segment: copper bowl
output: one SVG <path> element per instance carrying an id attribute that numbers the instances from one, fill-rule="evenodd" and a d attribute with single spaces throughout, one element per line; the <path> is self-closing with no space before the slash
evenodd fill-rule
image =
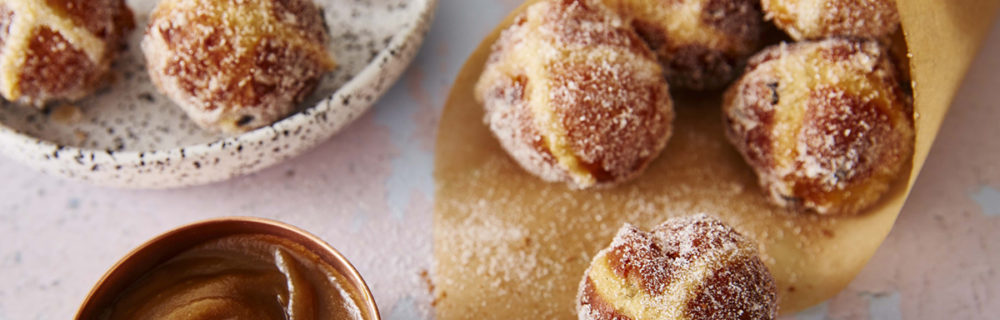
<path id="1" fill-rule="evenodd" d="M 361 295 L 362 303 L 359 307 L 365 319 L 381 319 L 374 299 L 362 277 L 349 261 L 334 248 L 316 236 L 294 226 L 267 219 L 248 217 L 226 217 L 197 222 L 174 229 L 152 239 L 130 252 L 107 271 L 90 292 L 78 311 L 75 319 L 98 319 L 102 311 L 112 304 L 121 292 L 154 268 L 186 250 L 204 242 L 228 236 L 242 234 L 260 234 L 276 236 L 298 243 L 321 258 L 325 262 L 331 265 L 353 285 Z"/>

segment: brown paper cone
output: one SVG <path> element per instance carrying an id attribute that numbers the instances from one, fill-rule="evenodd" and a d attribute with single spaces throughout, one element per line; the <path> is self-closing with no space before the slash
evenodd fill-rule
<path id="1" fill-rule="evenodd" d="M 436 152 L 435 177 L 437 184 L 434 221 L 436 308 L 438 319 L 482 319 L 575 318 L 575 296 L 580 279 L 594 254 L 609 243 L 613 234 L 625 221 L 649 228 L 673 216 L 707 212 L 715 215 L 759 243 L 764 259 L 778 283 L 782 314 L 793 313 L 830 298 L 845 287 L 868 261 L 889 232 L 925 160 L 951 100 L 993 20 L 1000 0 L 961 1 L 899 0 L 902 22 L 911 55 L 911 73 L 914 80 L 917 137 L 913 164 L 876 206 L 855 217 L 822 217 L 784 211 L 767 203 L 750 169 L 724 139 L 719 113 L 720 97 L 675 97 L 678 107 L 674 136 L 662 154 L 637 181 L 607 190 L 573 191 L 560 184 L 545 183 L 514 164 L 483 123 L 483 109 L 473 98 L 473 89 L 495 37 L 525 5 L 518 9 L 491 34 L 470 57 L 456 79 L 442 116 Z"/>

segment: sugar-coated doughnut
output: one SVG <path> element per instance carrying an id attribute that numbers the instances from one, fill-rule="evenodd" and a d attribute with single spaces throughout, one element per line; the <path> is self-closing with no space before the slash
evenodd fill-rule
<path id="1" fill-rule="evenodd" d="M 608 5 L 628 18 L 641 37 L 646 40 L 664 66 L 670 86 L 697 90 L 722 88 L 741 72 L 745 59 L 758 49 L 763 21 L 758 0 L 602 0 Z"/>
<path id="2" fill-rule="evenodd" d="M 532 5 L 497 40 L 475 90 L 476 99 L 484 105 L 486 122 L 505 149 L 523 168 L 547 181 L 562 181 L 575 188 L 614 184 L 636 176 L 659 154 L 669 138 L 673 111 L 667 84 L 654 54 L 622 18 L 599 2 L 588 0 L 548 0 Z"/>
<path id="3" fill-rule="evenodd" d="M 110 65 L 118 52 L 125 32 L 134 27 L 133 16 L 123 0 L 0 0 L 0 94 L 8 100 L 40 107 L 51 101 L 58 100 L 74 101 L 85 97 L 106 84 Z"/>
<path id="4" fill-rule="evenodd" d="M 760 183 L 774 203 L 794 209 L 810 210 L 823 214 L 851 214 L 871 206 L 888 190 L 890 184 L 902 170 L 913 152 L 914 136 L 911 100 L 901 89 L 887 51 L 876 41 L 829 39 L 824 41 L 776 45 L 763 51 L 751 59 L 744 76 L 731 86 L 724 97 L 723 110 L 728 138 L 756 173 Z"/>
<path id="5" fill-rule="evenodd" d="M 582 320 L 701 319 L 774 319 L 777 315 L 776 283 L 758 255 L 755 244 L 719 221 L 704 215 L 670 219 L 649 232 L 645 232 L 627 224 L 618 232 L 610 246 L 597 254 L 581 281 L 577 302 L 578 317 Z"/>
<path id="6" fill-rule="evenodd" d="M 900 19 L 895 0 L 762 0 L 761 4 L 767 20 L 771 20 L 780 28 L 786 31 L 795 40 L 818 39 L 829 37 L 840 37 L 881 38 L 889 35 L 899 27 Z"/>
<path id="7" fill-rule="evenodd" d="M 153 12 L 142 46 L 153 83 L 185 111 L 195 123 L 207 129 L 228 132 L 240 132 L 271 124 L 294 111 L 297 105 L 314 89 L 322 75 L 336 67 L 333 58 L 326 48 L 328 37 L 321 11 L 311 0 L 245 0 L 237 2 L 218 0 L 162 0 Z"/>

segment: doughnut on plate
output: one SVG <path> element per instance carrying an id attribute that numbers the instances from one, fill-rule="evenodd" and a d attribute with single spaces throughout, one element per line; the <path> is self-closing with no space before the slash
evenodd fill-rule
<path id="1" fill-rule="evenodd" d="M 71 104 L 54 103 L 46 113 L 32 107 L 0 102 L 0 153 L 47 173 L 108 186 L 138 188 L 164 188 L 202 184 L 226 179 L 253 172 L 300 154 L 335 134 L 366 111 L 398 78 L 416 54 L 430 25 L 437 0 L 391 0 L 369 1 L 337 0 L 312 0 L 323 9 L 330 36 L 327 46 L 337 61 L 339 68 L 323 77 L 314 93 L 298 106 L 298 111 L 272 125 L 234 136 L 228 136 L 201 129 L 179 108 L 153 86 L 147 73 L 140 45 L 151 12 L 158 0 L 126 0 L 135 15 L 137 28 L 127 34 L 126 47 L 112 67 L 111 84 L 90 97 Z"/>
<path id="2" fill-rule="evenodd" d="M 721 92 L 694 96 L 675 95 L 674 137 L 645 173 L 633 181 L 610 189 L 574 191 L 561 184 L 547 183 L 524 171 L 507 155 L 483 122 L 483 110 L 473 97 L 473 88 L 496 37 L 531 1 L 519 8 L 480 44 L 458 75 L 441 118 L 436 152 L 434 240 L 435 259 L 435 306 L 438 319 L 463 319 L 472 316 L 483 319 L 575 319 L 575 297 L 580 277 L 595 254 L 608 243 L 620 226 L 627 222 L 648 229 L 673 216 L 709 212 L 759 244 L 763 260 L 777 281 L 781 314 L 792 314 L 836 295 L 859 273 L 888 234 L 928 154 L 935 135 L 966 70 L 991 23 L 1000 1 L 990 1 L 989 10 L 969 8 L 933 0 L 901 1 L 900 13 L 911 57 L 910 70 L 915 83 L 916 139 L 914 158 L 875 207 L 850 217 L 831 217 L 785 211 L 768 203 L 751 170 L 724 138 L 720 113 Z M 945 25 L 927 21 L 956 21 Z"/>

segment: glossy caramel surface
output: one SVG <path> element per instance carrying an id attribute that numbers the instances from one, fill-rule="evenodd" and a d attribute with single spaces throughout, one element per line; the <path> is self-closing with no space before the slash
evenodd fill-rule
<path id="1" fill-rule="evenodd" d="M 301 246 L 288 240 L 268 235 L 234 235 L 210 241 L 185 251 L 155 268 L 122 293 L 113 305 L 102 314 L 101 319 L 213 319 L 228 318 L 251 319 L 364 319 L 360 310 L 361 296 L 338 271 Z"/>

